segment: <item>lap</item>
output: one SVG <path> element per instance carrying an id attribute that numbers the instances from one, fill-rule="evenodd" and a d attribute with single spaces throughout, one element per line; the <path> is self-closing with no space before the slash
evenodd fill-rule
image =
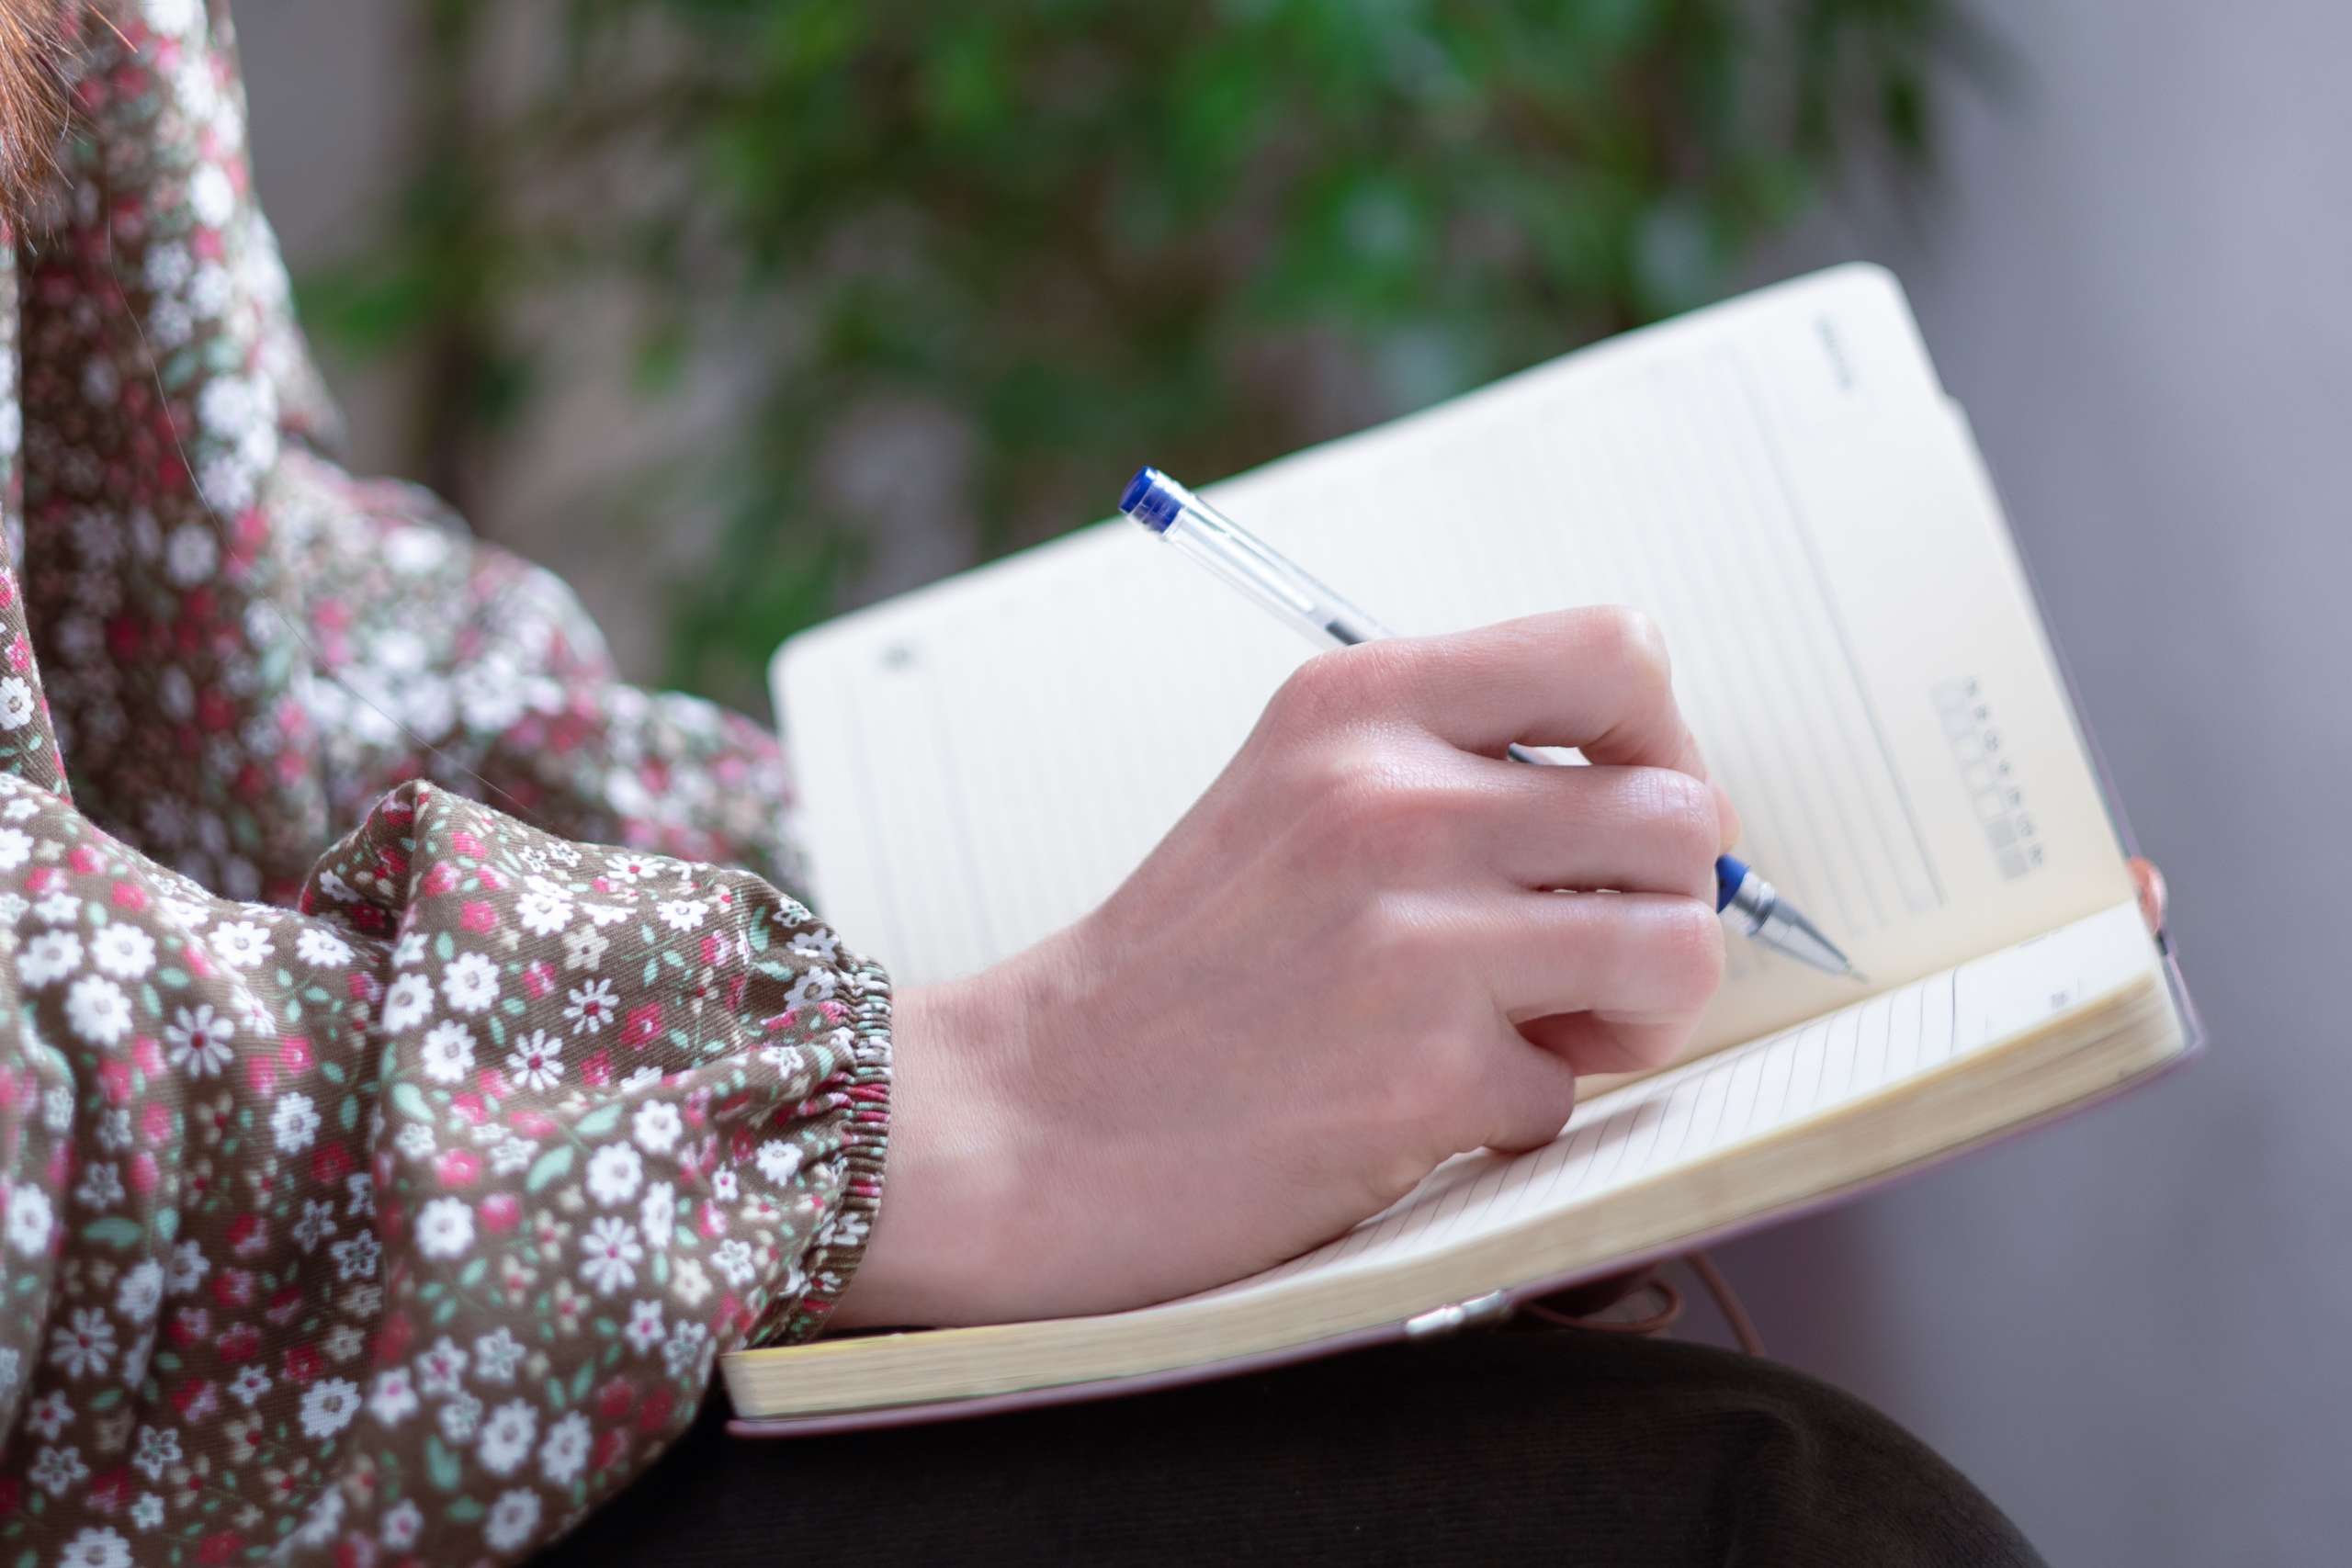
<path id="1" fill-rule="evenodd" d="M 707 1563 L 769 1562 L 814 1550 L 886 1561 L 1268 1561 L 1339 1557 L 1358 1561 L 1507 1560 L 1537 1554 L 1582 1563 L 2009 1564 L 2039 1562 L 2005 1517 L 1956 1471 L 1888 1419 L 1842 1393 L 1777 1364 L 1699 1346 L 1575 1331 L 1482 1334 L 1432 1345 L 1399 1346 L 1148 1396 L 929 1427 L 782 1442 L 729 1438 L 720 1395 L 669 1456 L 544 1561 L 557 1564 L 639 1560 Z"/>

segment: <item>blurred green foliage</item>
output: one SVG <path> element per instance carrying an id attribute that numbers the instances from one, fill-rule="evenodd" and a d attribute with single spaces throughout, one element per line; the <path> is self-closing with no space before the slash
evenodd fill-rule
<path id="1" fill-rule="evenodd" d="M 1931 63 L 1965 35 L 1947 0 L 526 0 L 540 18 L 527 64 L 474 0 L 414 0 L 423 40 L 416 161 L 401 209 L 350 261 L 305 278 L 305 310 L 329 346 L 362 355 L 400 345 L 429 355 L 417 466 L 449 489 L 531 397 L 568 290 L 622 290 L 636 321 L 639 393 L 656 399 L 722 365 L 752 373 L 731 438 L 685 462 L 652 464 L 582 526 L 715 507 L 727 521 L 716 568 L 675 592 L 673 679 L 741 700 L 777 640 L 835 608 L 876 519 L 820 480 L 828 447 L 876 407 L 920 407 L 957 439 L 968 554 L 993 554 L 1101 516 L 1137 461 L 1211 478 L 1555 355 L 1580 341 L 1702 302 L 1727 287 L 1758 239 L 1789 223 L 1857 151 L 1929 152 Z"/>

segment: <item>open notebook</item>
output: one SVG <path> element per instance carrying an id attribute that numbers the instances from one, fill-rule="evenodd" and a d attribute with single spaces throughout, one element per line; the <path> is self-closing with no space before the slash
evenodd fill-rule
<path id="1" fill-rule="evenodd" d="M 1441 1325 L 1833 1197 L 2110 1090 L 2182 1055 L 2195 1034 L 2175 973 L 2137 919 L 2123 844 L 1963 415 L 1940 389 L 1894 280 L 1859 265 L 1804 278 L 1581 352 L 1427 412 L 1206 489 L 1210 499 L 1405 634 L 1453 629 L 1574 603 L 1624 602 L 1653 613 L 1675 650 L 1677 694 L 1746 823 L 1742 852 L 1833 934 L 1880 987 L 1869 995 L 1734 941 L 1728 979 L 1680 1067 L 1595 1090 L 1554 1145 L 1522 1156 L 1457 1159 L 1385 1214 L 1271 1272 L 1175 1304 L 1091 1319 L 843 1339 L 727 1359 L 738 1414 L 790 1430 L 959 1413 L 1196 1376 Z M 1292 634 L 1127 525 L 1112 523 L 833 622 L 791 640 L 775 661 L 776 698 L 799 768 L 803 835 L 825 911 L 907 985 L 981 967 L 1085 912 L 1131 869 L 1228 759 L 1269 694 L 1308 651 Z"/>

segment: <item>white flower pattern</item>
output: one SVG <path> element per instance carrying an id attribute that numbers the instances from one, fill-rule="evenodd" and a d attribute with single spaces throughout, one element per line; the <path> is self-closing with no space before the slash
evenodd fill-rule
<path id="1" fill-rule="evenodd" d="M 0 503 L 33 567 L 0 566 L 0 907 L 19 1005 L 0 1025 L 0 1113 L 13 1153 L 0 1187 L 0 1255 L 40 1310 L 0 1318 L 0 1392 L 19 1412 L 0 1471 L 24 1499 L 1 1525 L 13 1562 L 521 1560 L 642 1469 L 693 1416 L 718 1352 L 814 1331 L 851 1271 L 879 1184 L 888 1111 L 888 981 L 801 907 L 740 865 L 776 865 L 783 772 L 772 739 L 707 705 L 620 687 L 585 616 L 553 580 L 452 530 L 421 492 L 355 481 L 316 453 L 325 417 L 246 169 L 243 103 L 222 6 L 149 0 L 76 40 L 76 134 L 59 147 L 54 239 L 0 253 Z M 616 847 L 582 849 L 408 775 L 413 751 L 361 686 L 464 755 L 519 760 L 538 817 Z M 310 638 L 288 639 L 283 605 L 317 615 Z"/>

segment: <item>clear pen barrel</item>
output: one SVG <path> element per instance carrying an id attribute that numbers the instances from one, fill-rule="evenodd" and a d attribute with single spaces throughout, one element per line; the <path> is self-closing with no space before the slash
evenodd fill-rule
<path id="1" fill-rule="evenodd" d="M 1319 645 L 1352 645 L 1392 636 L 1388 629 L 1320 582 L 1271 551 L 1245 529 L 1156 469 L 1145 471 L 1123 510 L 1200 564 L 1285 619 Z"/>

